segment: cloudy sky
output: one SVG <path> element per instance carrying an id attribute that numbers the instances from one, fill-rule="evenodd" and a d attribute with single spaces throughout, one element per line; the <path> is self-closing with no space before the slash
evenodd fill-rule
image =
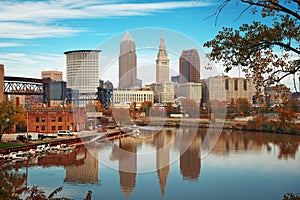
<path id="1" fill-rule="evenodd" d="M 118 55 L 120 38 L 126 30 L 130 31 L 136 43 L 138 56 L 138 63 L 142 66 L 155 65 L 156 53 L 159 43 L 160 32 L 164 30 L 167 48 L 172 46 L 179 51 L 185 48 L 197 48 L 203 55 L 209 49 L 202 49 L 204 42 L 213 38 L 223 26 L 230 27 L 237 27 L 243 23 L 255 20 L 258 16 L 246 13 L 239 17 L 240 11 L 244 9 L 245 5 L 233 4 L 227 7 L 220 15 L 216 23 L 216 18 L 212 16 L 220 4 L 220 0 L 170 1 L 153 1 L 97 0 L 54 0 L 40 1 L 2 0 L 0 6 L 0 63 L 5 64 L 5 75 L 33 77 L 40 78 L 40 70 L 59 70 L 65 72 L 65 51 L 81 49 L 99 49 L 103 51 L 100 55 L 100 65 L 101 71 L 100 78 L 107 79 L 115 79 L 113 73 L 117 74 L 117 68 L 106 69 L 110 66 L 101 61 L 105 59 L 105 53 L 109 51 L 108 46 L 116 51 L 115 59 Z M 172 67 L 171 75 L 178 73 L 178 53 L 170 54 L 170 63 Z M 111 65 L 117 65 L 117 61 L 110 57 Z M 144 71 L 141 67 L 138 71 L 140 77 Z M 153 41 L 145 46 L 144 41 Z M 238 76 L 238 72 L 233 72 L 232 76 Z M 145 49 L 153 49 L 152 53 Z M 152 33 L 153 28 L 158 31 Z M 179 35 L 184 39 L 178 39 Z M 219 68 L 220 74 L 223 69 Z M 179 41 L 189 41 L 184 43 Z"/>

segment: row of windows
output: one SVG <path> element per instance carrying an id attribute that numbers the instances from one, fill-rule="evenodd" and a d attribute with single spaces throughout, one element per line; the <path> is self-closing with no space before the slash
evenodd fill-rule
<path id="1" fill-rule="evenodd" d="M 228 90 L 229 90 L 229 79 L 226 79 L 225 82 L 225 89 Z M 238 80 L 234 80 L 234 90 L 238 90 L 238 85 L 239 87 L 238 83 Z M 244 80 L 243 83 L 243 90 L 247 91 L 247 80 Z"/>
<path id="2" fill-rule="evenodd" d="M 58 116 L 60 117 L 51 117 L 51 122 L 56 122 L 56 119 L 58 122 L 62 122 L 63 120 L 62 116 Z M 36 122 L 46 122 L 46 117 L 36 117 Z M 69 122 L 69 117 L 67 117 L 67 121 Z"/>
<path id="3" fill-rule="evenodd" d="M 63 127 L 61 126 L 57 126 L 57 128 L 56 130 L 56 126 L 51 126 L 51 130 L 54 131 L 59 130 L 63 130 Z M 36 126 L 36 130 L 38 133 L 39 130 L 44 131 L 46 130 L 46 127 L 45 126 L 41 126 L 40 128 L 40 126 Z M 69 126 L 67 126 L 67 130 L 69 130 Z"/>

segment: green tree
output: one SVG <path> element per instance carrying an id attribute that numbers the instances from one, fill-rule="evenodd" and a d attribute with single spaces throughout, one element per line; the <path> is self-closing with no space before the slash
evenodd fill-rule
<path id="1" fill-rule="evenodd" d="M 229 71 L 233 68 L 241 68 L 248 76 L 252 76 L 256 87 L 257 93 L 262 93 L 263 86 L 268 85 L 277 85 L 281 80 L 290 75 L 294 76 L 294 84 L 296 74 L 300 69 L 300 60 L 289 61 L 291 54 L 300 56 L 299 44 L 300 40 L 300 18 L 299 11 L 300 7 L 299 0 L 289 0 L 285 1 L 273 0 L 238 0 L 238 2 L 247 5 L 246 9 L 239 14 L 243 14 L 247 10 L 251 10 L 253 14 L 260 13 L 263 18 L 270 18 L 274 22 L 271 24 L 266 24 L 258 21 L 254 21 L 250 24 L 243 24 L 236 31 L 232 28 L 224 28 L 216 35 L 214 39 L 205 43 L 204 46 L 212 48 L 209 58 L 213 61 L 221 61 L 225 68 L 225 72 Z M 237 1 L 229 0 L 224 0 L 215 13 L 217 18 L 226 5 Z M 280 56 L 275 52 L 281 49 L 285 52 L 283 56 Z"/>
<path id="2" fill-rule="evenodd" d="M 25 113 L 23 108 L 19 106 L 15 106 L 12 102 L 3 102 L 1 103 L 0 104 L 0 141 L 1 139 L 3 134 L 8 133 L 13 129 L 14 125 L 16 125 L 25 126 L 26 122 L 26 118 Z"/>

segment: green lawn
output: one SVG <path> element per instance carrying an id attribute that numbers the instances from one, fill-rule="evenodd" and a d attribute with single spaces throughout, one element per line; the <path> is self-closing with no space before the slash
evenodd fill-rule
<path id="1" fill-rule="evenodd" d="M 0 142 L 0 149 L 10 148 L 15 147 L 22 146 L 26 146 L 26 144 L 22 143 L 6 143 Z"/>

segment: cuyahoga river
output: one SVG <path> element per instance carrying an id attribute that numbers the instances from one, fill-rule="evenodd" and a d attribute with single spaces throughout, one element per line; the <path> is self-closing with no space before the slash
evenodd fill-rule
<path id="1" fill-rule="evenodd" d="M 70 152 L 42 155 L 32 157 L 26 161 L 18 162 L 3 163 L 1 167 L 1 187 L 12 187 L 5 189 L 9 192 L 17 191 L 17 188 L 37 186 L 48 195 L 61 185 L 63 189 L 54 197 L 64 197 L 72 199 L 84 199 L 88 191 L 92 191 L 92 199 L 171 199 L 240 199 L 281 199 L 285 193 L 300 193 L 300 157 L 299 150 L 300 136 L 265 133 L 224 130 L 208 139 L 208 129 L 187 129 L 141 130 L 141 134 L 122 138 L 111 141 L 88 144 L 78 147 Z M 210 146 L 209 151 L 203 152 L 203 145 Z M 20 194 L 20 198 L 26 198 L 25 194 Z"/>

